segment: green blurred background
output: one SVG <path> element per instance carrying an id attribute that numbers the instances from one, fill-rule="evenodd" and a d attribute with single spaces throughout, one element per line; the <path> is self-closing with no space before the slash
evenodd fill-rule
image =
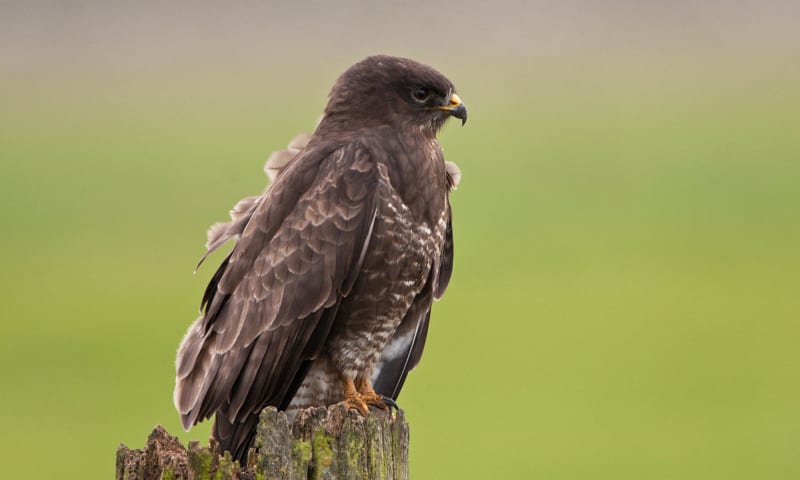
<path id="1" fill-rule="evenodd" d="M 408 56 L 438 67 L 456 83 L 471 115 L 465 128 L 450 124 L 440 136 L 448 158 L 460 164 L 464 179 L 455 194 L 456 271 L 446 298 L 436 305 L 426 353 L 400 398 L 412 426 L 411 478 L 686 479 L 800 479 L 800 379 L 798 374 L 800 321 L 800 7 L 789 2 L 520 2 L 414 2 L 385 6 L 350 0 L 336 3 L 222 5 L 199 3 L 17 2 L 0 6 L 0 220 L 1 224 L 0 451 L 8 478 L 111 478 L 116 445 L 142 446 L 155 423 L 181 432 L 172 400 L 174 354 L 221 252 L 193 276 L 209 224 L 224 220 L 235 201 L 264 189 L 263 160 L 298 132 L 312 129 L 335 77 L 352 63 L 373 52 Z M 206 440 L 210 422 L 180 438 Z"/>

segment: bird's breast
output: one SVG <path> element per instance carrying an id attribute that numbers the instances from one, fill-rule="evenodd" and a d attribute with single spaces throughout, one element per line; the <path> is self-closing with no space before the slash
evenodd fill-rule
<path id="1" fill-rule="evenodd" d="M 440 258 L 444 232 L 444 222 L 429 223 L 415 214 L 391 186 L 383 181 L 378 188 L 378 213 L 363 265 L 351 293 L 343 300 L 338 313 L 328 350 L 336 367 L 353 374 L 369 372 L 412 304 L 415 298 L 425 286 Z"/>

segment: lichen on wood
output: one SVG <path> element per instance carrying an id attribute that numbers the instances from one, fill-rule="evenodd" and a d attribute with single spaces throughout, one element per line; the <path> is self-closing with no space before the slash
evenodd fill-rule
<path id="1" fill-rule="evenodd" d="M 330 407 L 318 407 L 295 411 L 288 414 L 267 407 L 261 414 L 254 449 L 249 454 L 248 465 L 242 466 L 231 460 L 230 454 L 220 455 L 217 444 L 212 439 L 208 446 L 202 446 L 197 442 L 190 442 L 187 449 L 161 426 L 156 426 L 148 437 L 145 449 L 130 449 L 124 445 L 118 447 L 116 461 L 116 480 L 274 480 L 348 480 L 353 479 L 408 480 L 408 450 L 409 430 L 401 410 L 394 415 L 381 411 L 373 411 L 366 418 L 338 403 Z"/>

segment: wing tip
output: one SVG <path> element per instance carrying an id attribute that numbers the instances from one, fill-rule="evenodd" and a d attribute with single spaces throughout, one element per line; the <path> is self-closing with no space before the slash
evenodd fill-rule
<path id="1" fill-rule="evenodd" d="M 192 420 L 191 415 L 187 414 L 181 414 L 181 424 L 184 431 L 186 432 L 190 431 L 191 428 L 196 422 Z"/>
<path id="2" fill-rule="evenodd" d="M 196 425 L 196 415 L 191 407 L 187 408 L 182 404 L 182 390 L 181 384 L 177 378 L 176 380 L 176 386 L 173 393 L 173 399 L 174 405 L 179 414 L 182 427 L 184 431 L 188 432 L 195 423 Z"/>

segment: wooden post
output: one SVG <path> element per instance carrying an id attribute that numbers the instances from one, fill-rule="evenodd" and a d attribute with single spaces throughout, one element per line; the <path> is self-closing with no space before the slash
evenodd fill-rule
<path id="1" fill-rule="evenodd" d="M 338 404 L 330 407 L 318 407 L 297 411 L 291 420 L 286 414 L 270 407 L 262 411 L 255 443 L 257 449 L 251 450 L 247 467 L 232 461 L 229 454 L 220 457 L 216 443 L 212 440 L 210 445 L 201 447 L 198 442 L 190 442 L 187 449 L 161 426 L 156 426 L 148 438 L 145 449 L 132 450 L 121 444 L 117 451 L 116 480 L 187 480 L 216 479 L 249 480 L 253 479 L 278 480 L 344 480 L 355 479 L 408 480 L 408 452 L 409 430 L 401 410 L 394 416 L 382 411 L 372 411 L 366 418 Z"/>

